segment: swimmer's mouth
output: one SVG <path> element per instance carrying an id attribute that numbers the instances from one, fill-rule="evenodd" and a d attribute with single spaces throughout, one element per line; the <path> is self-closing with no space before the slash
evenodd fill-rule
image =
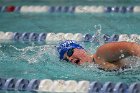
<path id="1" fill-rule="evenodd" d="M 76 59 L 74 63 L 76 64 L 80 64 L 80 59 L 77 59 L 77 61 Z"/>

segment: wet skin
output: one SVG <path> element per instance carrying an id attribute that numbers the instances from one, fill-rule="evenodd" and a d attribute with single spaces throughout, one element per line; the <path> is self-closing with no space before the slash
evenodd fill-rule
<path id="1" fill-rule="evenodd" d="M 75 63 L 79 65 L 84 63 L 87 62 L 93 62 L 93 57 L 95 61 L 94 63 L 98 65 L 99 67 L 100 68 L 106 70 L 117 70 L 121 68 L 126 67 L 128 65 L 128 61 L 127 63 L 122 60 L 125 58 L 131 56 L 135 56 L 140 57 L 140 45 L 136 43 L 130 42 L 111 42 L 113 43 L 108 43 L 103 45 L 99 47 L 94 55 L 90 55 L 83 49 L 77 49 L 75 48 L 73 53 L 71 57 L 67 56 L 67 53 L 64 54 L 64 58 L 67 58 L 70 62 Z"/>
<path id="2" fill-rule="evenodd" d="M 88 55 L 86 51 L 83 49 L 79 49 L 75 48 L 73 53 L 72 56 L 68 57 L 70 56 L 67 56 L 67 53 L 64 54 L 64 58 L 66 58 L 71 62 L 76 64 L 80 64 L 79 65 L 84 63 L 87 62 L 91 62 L 92 60 L 92 56 Z"/>

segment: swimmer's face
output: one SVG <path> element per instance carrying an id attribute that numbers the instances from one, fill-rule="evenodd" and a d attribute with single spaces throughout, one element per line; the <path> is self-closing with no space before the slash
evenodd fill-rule
<path id="1" fill-rule="evenodd" d="M 88 62 L 88 57 L 87 59 L 88 56 L 85 50 L 84 49 L 80 49 L 74 48 L 76 49 L 73 48 L 71 49 L 69 49 L 64 55 L 64 60 L 69 61 L 75 64 L 79 64 L 78 65 L 82 64 L 86 62 Z"/>

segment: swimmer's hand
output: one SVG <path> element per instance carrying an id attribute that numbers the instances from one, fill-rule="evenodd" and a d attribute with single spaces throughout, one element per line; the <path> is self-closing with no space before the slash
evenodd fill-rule
<path id="1" fill-rule="evenodd" d="M 107 71 L 116 71 L 124 67 L 124 64 L 123 63 L 119 61 L 117 62 L 113 62 L 113 63 L 105 61 L 104 59 L 95 57 L 95 64 L 97 64 L 99 69 L 101 69 Z"/>
<path id="2" fill-rule="evenodd" d="M 121 60 L 130 56 L 135 56 L 140 57 L 140 45 L 136 44 L 137 43 L 127 42 L 111 42 L 113 43 L 108 43 L 101 46 L 97 49 L 94 59 L 95 59 L 95 64 L 98 64 L 99 66 L 99 68 L 106 70 L 118 70 L 123 68 L 127 65 L 123 63 L 125 62 L 121 62 Z"/>
<path id="3" fill-rule="evenodd" d="M 118 66 L 112 63 L 106 62 L 102 62 L 102 64 L 98 64 L 100 70 L 101 69 L 107 71 L 116 71 L 120 69 L 121 67 Z"/>

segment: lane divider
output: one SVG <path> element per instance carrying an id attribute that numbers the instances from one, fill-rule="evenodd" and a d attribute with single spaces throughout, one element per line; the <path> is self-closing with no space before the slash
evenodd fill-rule
<path id="1" fill-rule="evenodd" d="M 88 34 L 76 33 L 43 33 L 27 32 L 20 33 L 18 32 L 2 32 L 1 30 L 0 35 L 0 41 L 9 40 L 15 41 L 28 42 L 34 42 L 43 43 L 51 41 L 56 41 L 71 40 L 86 42 L 92 42 L 96 43 L 103 42 L 107 43 L 110 42 L 125 41 L 136 42 L 140 42 L 140 35 L 136 34 L 129 34 L 131 35 L 125 34 L 114 34 L 110 35 L 104 34 L 100 35 L 92 34 L 86 33 Z"/>
<path id="2" fill-rule="evenodd" d="M 28 13 L 139 13 L 140 11 L 140 6 L 44 6 L 46 5 L 42 6 L 31 6 L 33 5 L 29 6 L 24 5 L 22 6 L 16 6 L 10 5 L 12 6 L 0 6 L 0 12 L 13 12 Z"/>
<path id="3" fill-rule="evenodd" d="M 81 81 L 70 80 L 64 81 L 66 80 L 57 80 L 45 79 L 41 80 L 35 79 L 30 80 L 21 78 L 22 79 L 10 78 L 6 79 L 4 78 L 0 78 L 0 90 L 9 91 L 23 91 L 40 92 L 60 92 L 67 93 L 65 92 L 84 93 L 140 93 L 140 82 L 133 83 L 128 85 L 128 84 L 121 82 L 115 83 L 109 82 L 101 83 L 97 81 L 90 82 L 88 81 L 83 80 Z"/>

